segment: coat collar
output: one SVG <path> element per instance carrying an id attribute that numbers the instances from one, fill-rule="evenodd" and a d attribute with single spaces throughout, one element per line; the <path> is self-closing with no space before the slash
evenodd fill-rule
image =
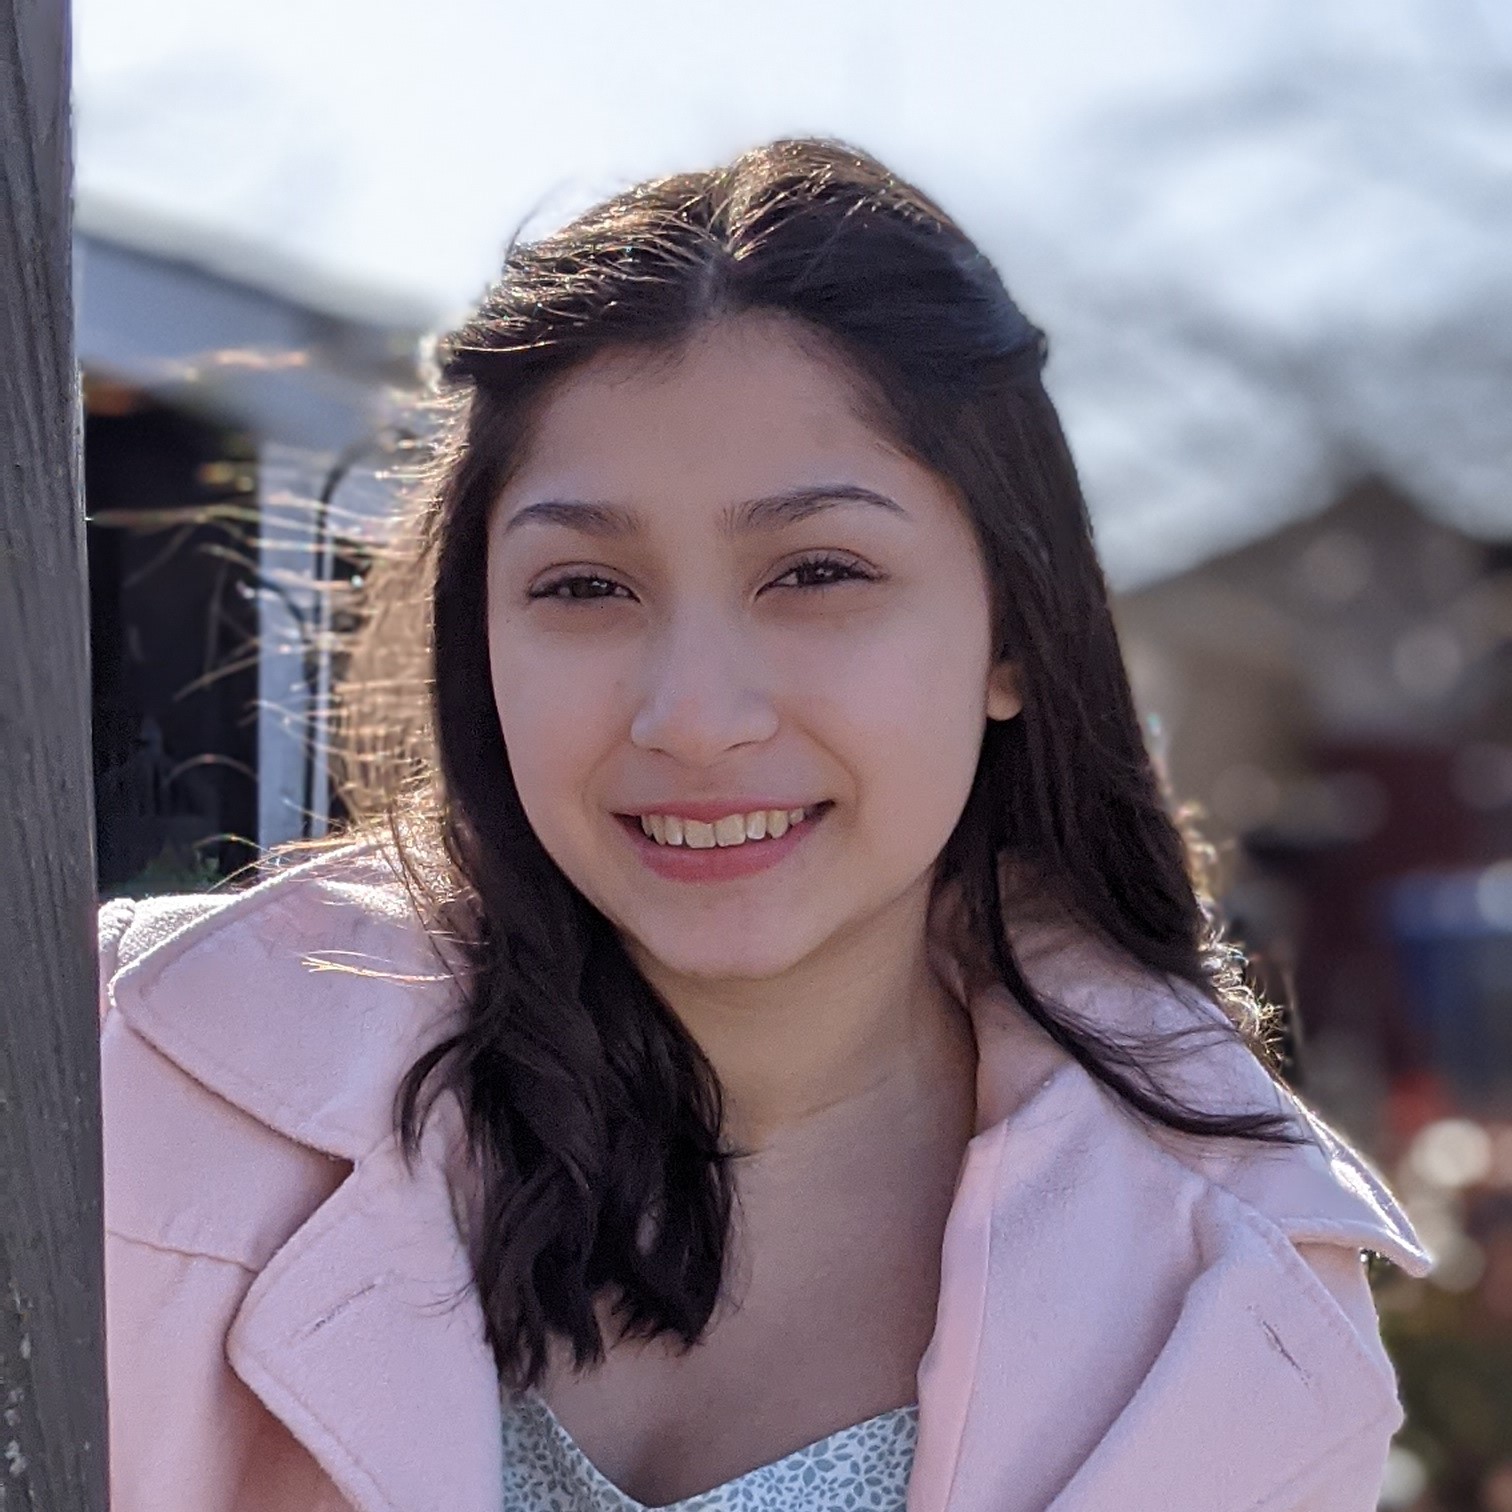
<path id="1" fill-rule="evenodd" d="M 1066 921 L 1041 918 L 1010 927 L 1015 956 L 1037 995 L 1117 1041 L 1170 1046 L 1169 1060 L 1155 1063 L 1144 1078 L 1151 1087 L 1199 1110 L 1280 1114 L 1307 1138 L 1300 1146 L 1265 1147 L 1249 1142 L 1201 1140 L 1140 1126 L 1145 1140 L 1255 1208 L 1294 1242 L 1338 1242 L 1377 1252 L 1412 1274 L 1425 1274 L 1431 1263 L 1398 1203 L 1372 1167 L 1301 1100 L 1273 1080 L 1218 1007 L 1191 988 L 1160 981 Z M 944 946 L 944 927 L 935 932 L 932 958 L 939 973 L 969 1006 L 978 1048 L 977 1135 L 991 1132 L 1054 1074 L 1065 1069 L 1103 1116 L 1115 1108 L 1114 1098 L 1078 1068 L 1001 986 L 969 993 L 956 958 Z"/>
<path id="2" fill-rule="evenodd" d="M 1289 1150 L 1222 1149 L 1149 1135 L 997 988 L 967 997 L 979 1043 L 978 1130 L 968 1150 L 945 1238 L 945 1279 L 935 1337 L 920 1369 L 920 1439 L 909 1512 L 1077 1512 L 1118 1502 L 1206 1512 L 1227 1506 L 1224 1484 L 1243 1484 L 1254 1499 L 1324 1450 L 1323 1428 L 1354 1431 L 1368 1415 L 1395 1409 L 1394 1385 L 1358 1345 L 1347 1348 L 1318 1283 L 1287 1241 L 1322 1240 L 1380 1251 L 1416 1275 L 1430 1263 L 1385 1187 L 1353 1151 L 1271 1082 L 1246 1048 L 1218 1041 L 1188 1056 L 1163 1084 L 1219 1106 L 1277 1106 L 1306 1119 L 1314 1141 Z M 497 1382 L 452 1205 L 450 1179 L 462 1148 L 460 1110 L 443 1098 L 413 1171 L 400 1160 L 391 1135 L 393 1089 L 405 1069 L 454 1022 L 455 992 L 381 859 L 348 853 L 337 866 L 326 857 L 221 901 L 126 966 L 113 984 L 118 1011 L 136 1030 L 200 1083 L 286 1137 L 354 1164 L 352 1174 L 258 1273 L 226 1338 L 231 1366 L 314 1455 L 360 1512 L 496 1512 L 503 1463 Z M 1035 927 L 1015 934 L 1015 947 L 1035 989 L 1113 1031 L 1176 1028 L 1207 1011 L 1119 965 L 1073 930 Z M 1191 1238 L 1183 1285 L 1155 1311 L 1162 1332 L 1138 1342 L 1150 1365 L 1110 1420 L 1078 1422 L 1077 1345 L 1088 1350 L 1083 1371 L 1114 1355 L 1127 1310 L 1103 1305 L 1121 1286 L 1123 1234 L 1139 1224 L 1160 1233 L 1170 1213 Z M 1171 1501 L 1158 1446 L 1192 1442 L 1188 1417 L 1196 1403 L 1226 1447 L 1188 1502 Z M 988 1485 L 1000 1454 L 975 1455 L 989 1399 L 992 1443 L 1031 1442 L 1040 1470 L 1010 1486 Z M 1062 1415 L 1051 1423 L 1069 1461 L 1047 1456 L 1033 1404 L 1063 1389 Z M 1103 1255 L 1099 1332 L 1084 1317 L 1098 1267 L 1025 1261 Z M 1278 1292 L 1303 1298 L 1303 1315 L 1266 1316 Z M 1266 1412 L 1254 1412 L 1257 1382 L 1271 1393 Z"/>

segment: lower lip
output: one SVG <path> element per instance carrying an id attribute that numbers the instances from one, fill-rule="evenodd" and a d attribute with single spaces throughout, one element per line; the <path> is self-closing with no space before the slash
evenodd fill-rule
<path id="1" fill-rule="evenodd" d="M 694 883 L 706 883 L 737 879 L 764 871 L 776 865 L 795 851 L 826 816 L 829 807 L 821 807 L 815 814 L 789 827 L 783 836 L 726 847 L 696 848 L 660 844 L 644 833 L 637 818 L 616 815 L 644 864 L 657 875 L 673 880 Z"/>

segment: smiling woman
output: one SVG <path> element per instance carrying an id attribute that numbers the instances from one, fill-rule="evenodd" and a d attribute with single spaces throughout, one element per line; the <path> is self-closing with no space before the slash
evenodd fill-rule
<path id="1" fill-rule="evenodd" d="M 337 847 L 232 899 L 109 914 L 105 1043 L 116 1506 L 220 1512 L 347 1503 L 364 1511 L 790 1506 L 950 1512 L 1273 1512 L 1372 1507 L 1399 1408 L 1359 1256 L 1371 1248 L 1420 1273 L 1428 1261 L 1376 1175 L 1287 1089 L 1268 1059 L 1269 1012 L 1250 995 L 1144 753 L 1075 471 L 1040 376 L 1047 348 L 988 263 L 942 210 L 866 155 L 829 142 L 776 142 L 722 168 L 644 183 L 539 242 L 517 245 L 473 318 L 439 344 L 438 400 L 449 419 L 410 539 L 367 630 L 367 687 L 429 686 L 427 714 L 383 746 L 373 816 Z"/>

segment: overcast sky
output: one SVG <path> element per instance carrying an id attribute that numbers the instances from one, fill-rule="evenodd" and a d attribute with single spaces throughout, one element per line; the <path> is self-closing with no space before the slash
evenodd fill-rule
<path id="1" fill-rule="evenodd" d="M 1191 0 L 1058 0 L 1058 4 L 765 1 L 758 5 L 581 0 L 567 8 L 488 0 L 261 0 L 244 6 L 203 0 L 76 0 L 76 70 L 79 111 L 79 186 L 86 216 L 116 206 L 256 241 L 331 281 L 373 285 L 446 309 L 475 295 L 511 227 L 544 200 L 554 209 L 657 170 L 694 165 L 779 132 L 845 135 L 955 196 L 984 223 L 1030 208 L 1061 138 L 1117 105 L 1213 80 L 1230 41 Z"/>
<path id="2" fill-rule="evenodd" d="M 1131 582 L 1243 539 L 1261 522 L 1317 506 L 1344 471 L 1373 463 L 1388 467 L 1478 530 L 1507 519 L 1512 447 L 1512 6 L 1498 0 L 918 0 L 578 3 L 560 7 L 487 0 L 75 0 L 79 218 L 84 228 L 196 260 L 339 311 L 426 321 L 451 318 L 482 290 L 509 232 L 533 211 L 545 225 L 596 195 L 654 171 L 698 165 L 775 134 L 834 133 L 876 152 L 941 199 L 979 238 L 1053 342 L 1052 375 L 1121 579 Z"/>

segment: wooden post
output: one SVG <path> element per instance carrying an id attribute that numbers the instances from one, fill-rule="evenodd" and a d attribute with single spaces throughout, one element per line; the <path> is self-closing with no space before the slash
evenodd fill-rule
<path id="1" fill-rule="evenodd" d="M 71 154 L 68 0 L 0 0 L 0 1512 L 100 1512 L 106 1505 L 101 1182 L 87 615 L 71 282 Z"/>

